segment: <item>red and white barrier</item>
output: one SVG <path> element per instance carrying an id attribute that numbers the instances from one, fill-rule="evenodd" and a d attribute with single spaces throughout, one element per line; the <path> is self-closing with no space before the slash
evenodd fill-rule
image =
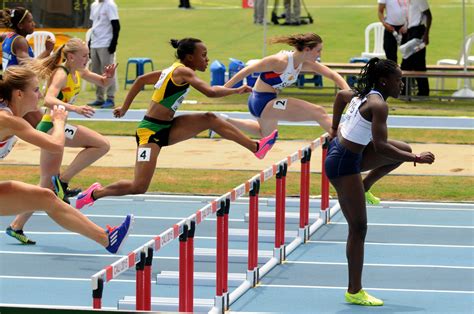
<path id="1" fill-rule="evenodd" d="M 195 230 L 199 224 L 215 213 L 217 217 L 216 238 L 216 293 L 213 310 L 222 313 L 234 302 L 248 290 L 255 286 L 272 268 L 281 263 L 300 245 L 306 242 L 319 227 L 329 222 L 331 217 L 339 210 L 338 206 L 329 209 L 329 182 L 325 174 L 324 165 L 328 143 L 326 134 L 310 144 L 273 165 L 205 206 L 189 217 L 179 222 L 142 246 L 123 257 L 92 276 L 93 308 L 100 309 L 104 283 L 109 282 L 127 270 L 135 266 L 136 270 L 136 293 L 135 304 L 136 310 L 159 310 L 152 307 L 151 286 L 151 271 L 153 254 L 179 237 L 179 300 L 176 310 L 183 312 L 191 312 L 195 310 L 194 303 L 194 236 Z M 230 293 L 228 288 L 229 236 L 230 203 L 249 192 L 249 215 L 247 269 L 246 279 Z M 259 268 L 258 233 L 259 212 L 258 205 L 260 185 L 272 178 L 276 175 L 275 234 L 273 255 L 263 266 Z M 301 159 L 299 229 L 296 238 L 287 245 L 285 239 L 286 205 L 286 179 L 287 169 L 299 159 Z M 312 152 L 322 143 L 321 206 L 319 218 L 309 226 L 310 162 Z"/>

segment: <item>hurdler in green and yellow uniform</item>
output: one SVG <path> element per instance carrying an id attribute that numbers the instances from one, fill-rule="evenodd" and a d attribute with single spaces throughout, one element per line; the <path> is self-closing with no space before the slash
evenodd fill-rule
<path id="1" fill-rule="evenodd" d="M 162 71 L 161 75 L 158 81 L 154 86 L 155 90 L 152 96 L 152 100 L 156 103 L 160 104 L 174 112 L 176 112 L 187 94 L 189 93 L 190 87 L 189 83 L 181 84 L 177 84 L 172 77 L 174 70 L 185 65 L 179 62 L 176 62 L 168 68 Z M 173 123 L 173 120 L 169 121 L 160 120 L 146 116 L 145 116 L 138 126 L 136 132 L 136 140 L 138 145 L 143 145 L 149 143 L 154 143 L 161 147 L 168 145 L 168 140 L 170 129 Z"/>
<path id="2" fill-rule="evenodd" d="M 73 79 L 72 75 L 66 67 L 62 65 L 58 67 L 58 71 L 62 69 L 66 72 L 67 76 L 67 80 L 66 85 L 59 93 L 56 97 L 60 100 L 66 103 L 70 104 L 74 104 L 75 101 L 81 89 L 81 79 L 80 75 L 78 71 L 75 72 L 76 82 Z M 43 132 L 47 133 L 53 126 L 52 122 L 52 118 L 50 114 L 50 109 L 46 109 L 46 111 L 42 118 L 41 122 L 37 125 L 36 129 Z"/>

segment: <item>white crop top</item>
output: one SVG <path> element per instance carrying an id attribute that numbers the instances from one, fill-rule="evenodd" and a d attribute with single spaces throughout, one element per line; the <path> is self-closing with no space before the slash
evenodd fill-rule
<path id="1" fill-rule="evenodd" d="M 346 139 L 352 142 L 362 145 L 367 145 L 372 139 L 372 132 L 371 128 L 372 122 L 365 119 L 361 116 L 359 109 L 361 105 L 367 101 L 367 96 L 374 94 L 378 94 L 383 100 L 383 96 L 379 92 L 372 90 L 363 98 L 355 97 L 351 100 L 350 104 L 345 114 L 345 120 L 340 129 L 342 136 Z"/>
<path id="2" fill-rule="evenodd" d="M 264 82 L 271 86 L 275 89 L 283 89 L 283 88 L 291 85 L 296 82 L 299 74 L 302 68 L 303 63 L 301 63 L 295 70 L 294 66 L 293 51 L 281 51 L 280 53 L 287 55 L 288 59 L 287 66 L 283 72 L 279 73 L 273 72 L 273 71 L 261 73 L 259 77 Z"/>
<path id="3" fill-rule="evenodd" d="M 10 152 L 17 141 L 17 137 L 13 135 L 5 140 L 4 141 L 0 141 L 0 160 L 4 159 Z M 0 110 L 3 110 L 12 113 L 11 109 L 4 104 L 0 102 Z"/>

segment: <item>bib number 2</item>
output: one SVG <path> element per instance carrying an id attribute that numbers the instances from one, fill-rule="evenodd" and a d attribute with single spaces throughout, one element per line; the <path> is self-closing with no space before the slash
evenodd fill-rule
<path id="1" fill-rule="evenodd" d="M 287 105 L 288 99 L 278 99 L 274 101 L 273 108 L 281 110 L 285 110 Z"/>

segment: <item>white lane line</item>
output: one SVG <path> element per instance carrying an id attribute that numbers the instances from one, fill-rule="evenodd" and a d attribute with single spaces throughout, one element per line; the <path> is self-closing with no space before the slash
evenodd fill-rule
<path id="1" fill-rule="evenodd" d="M 61 281 L 81 281 L 90 282 L 92 278 L 83 278 L 61 277 L 51 277 L 29 276 L 8 276 L 0 275 L 0 279 L 11 279 L 32 280 L 40 280 Z M 130 283 L 134 283 L 137 281 L 135 280 L 129 279 L 131 280 L 123 279 L 115 279 L 114 277 L 113 281 L 116 282 Z M 151 281 L 156 283 L 156 279 L 155 281 Z"/>
<path id="2" fill-rule="evenodd" d="M 407 264 L 391 264 L 369 263 L 364 263 L 364 266 L 379 267 L 389 267 L 412 268 L 432 268 L 451 269 L 455 269 L 474 270 L 474 266 L 457 266 L 441 265 L 437 265 Z M 343 266 L 347 266 L 347 262 L 325 262 L 303 261 L 292 261 L 288 260 L 283 263 L 294 264 L 319 265 L 330 265 Z"/>
<path id="3" fill-rule="evenodd" d="M 134 219 L 161 220 L 178 220 L 175 222 L 178 222 L 183 219 L 185 219 L 192 215 L 193 214 L 192 212 L 189 216 L 183 217 L 174 217 L 152 216 L 140 216 L 134 215 Z M 90 214 L 86 214 L 85 216 L 89 217 L 100 218 L 124 218 L 124 215 L 112 215 Z M 243 219 L 237 219 L 229 218 L 229 221 L 238 222 L 245 222 L 245 220 Z M 42 216 L 49 216 L 45 213 L 36 213 L 33 215 Z M 214 218 L 206 218 L 206 221 L 215 221 L 218 219 Z"/>
<path id="4" fill-rule="evenodd" d="M 364 290 L 371 291 L 379 291 L 402 292 L 411 292 L 434 293 L 443 293 L 464 294 L 474 294 L 474 291 L 457 290 L 438 290 L 416 289 L 407 289 L 385 288 L 374 288 L 370 287 L 368 288 L 364 288 Z M 325 286 L 317 286 L 295 285 L 290 285 L 268 284 L 259 284 L 258 287 L 278 288 L 282 288 L 286 289 L 290 288 L 309 289 L 328 289 L 343 290 L 347 290 L 347 287 Z"/>
<path id="5" fill-rule="evenodd" d="M 445 248 L 464 248 L 473 249 L 474 247 L 474 246 L 468 245 L 457 245 L 435 244 L 427 244 L 405 243 L 387 243 L 369 242 L 365 242 L 365 245 L 384 246 L 401 246 L 414 247 Z M 324 241 L 310 240 L 306 242 L 308 243 L 323 244 L 339 244 L 346 245 L 346 241 Z"/>
<path id="6" fill-rule="evenodd" d="M 56 305 L 34 304 L 23 304 L 17 303 L 13 304 L 7 303 L 0 303 L 0 306 L 7 307 L 17 308 L 18 307 L 24 308 L 45 309 L 63 309 L 68 310 L 66 309 L 75 310 L 87 310 L 91 311 L 91 309 L 90 305 L 88 306 L 80 306 L 74 305 L 76 306 L 70 305 L 71 306 L 65 305 Z M 108 307 L 102 306 L 101 309 L 104 310 L 117 310 L 117 307 Z"/>
<path id="7" fill-rule="evenodd" d="M 125 255 L 100 254 L 73 253 L 66 253 L 44 252 L 34 252 L 14 251 L 0 251 L 0 254 L 23 255 L 28 255 L 51 256 L 59 256 L 82 257 L 97 257 L 95 258 L 101 257 L 118 259 L 127 256 Z M 179 260 L 179 257 L 177 257 L 153 256 L 153 260 L 154 259 Z"/>
<path id="8" fill-rule="evenodd" d="M 50 235 L 75 236 L 79 236 L 83 237 L 83 236 L 77 233 L 69 232 L 51 232 L 33 231 L 29 231 L 26 233 L 36 235 Z M 127 237 L 136 238 L 147 238 L 151 239 L 157 236 L 157 234 L 131 234 Z M 199 236 L 195 236 L 194 239 L 216 240 L 216 237 Z"/>
<path id="9" fill-rule="evenodd" d="M 381 205 L 383 206 L 367 206 L 368 209 L 375 210 L 398 210 L 396 211 L 405 210 L 414 210 L 419 211 L 417 210 L 438 211 L 447 211 L 445 212 L 452 211 L 465 211 L 470 212 L 474 211 L 474 207 L 470 208 L 455 208 L 435 207 L 417 207 L 415 206 L 411 207 L 407 205 L 408 206 L 398 207 L 400 206 L 395 207 L 385 206 Z"/>
<path id="10" fill-rule="evenodd" d="M 368 223 L 368 226 L 378 226 L 399 227 L 409 227 L 430 228 L 444 228 L 465 229 L 474 229 L 474 226 L 466 226 L 446 225 L 435 225 L 415 224 L 399 224 L 379 223 Z M 332 222 L 329 224 L 342 225 L 347 225 L 347 222 Z"/>

